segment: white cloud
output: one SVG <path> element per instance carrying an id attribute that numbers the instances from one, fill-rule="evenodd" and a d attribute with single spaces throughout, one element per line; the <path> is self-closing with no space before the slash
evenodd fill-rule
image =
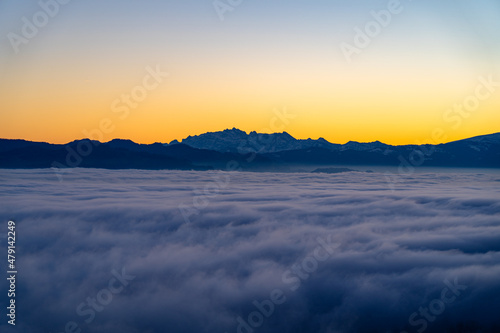
<path id="1" fill-rule="evenodd" d="M 153 171 L 121 171 L 74 169 L 61 184 L 50 170 L 0 170 L 0 220 L 17 220 L 19 309 L 18 330 L 29 332 L 61 332 L 68 321 L 76 321 L 84 332 L 236 332 L 238 316 L 244 317 L 255 310 L 253 300 L 262 301 L 276 288 L 286 291 L 287 302 L 279 306 L 256 332 L 363 332 L 371 329 L 382 332 L 417 331 L 407 322 L 410 315 L 440 295 L 444 279 L 459 281 L 469 288 L 427 328 L 428 332 L 441 332 L 460 323 L 480 327 L 486 333 L 492 324 L 500 325 L 496 311 L 500 306 L 500 222 L 500 191 L 494 174 L 433 173 L 405 176 L 395 192 L 389 189 L 382 173 L 311 174 L 231 173 L 229 185 L 209 200 L 209 204 L 186 224 L 177 205 L 192 202 L 193 191 L 213 182 L 213 172 Z M 107 286 L 112 270 L 123 267 L 137 278 L 87 325 L 75 312 L 77 305 Z M 330 235 L 339 246 L 328 260 L 322 262 L 294 293 L 282 279 L 283 273 L 312 253 L 318 245 L 316 238 Z M 3 321 L 0 325 L 2 332 L 10 330 Z M 7 286 L 4 280 L 0 285 L 2 291 Z"/>

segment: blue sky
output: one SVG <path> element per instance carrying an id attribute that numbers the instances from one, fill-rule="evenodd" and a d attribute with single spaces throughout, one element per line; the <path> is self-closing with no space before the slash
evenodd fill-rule
<path id="1" fill-rule="evenodd" d="M 500 2 L 492 0 L 471 1 L 400 1 L 400 10 L 369 44 L 347 59 L 340 46 L 344 43 L 354 45 L 356 27 L 364 29 L 366 24 L 374 19 L 372 13 L 387 10 L 390 1 L 243 1 L 225 14 L 223 22 L 211 1 L 72 1 L 60 7 L 58 13 L 27 42 L 13 47 L 8 35 L 22 36 L 23 16 L 30 21 L 41 9 L 39 2 L 6 0 L 0 3 L 0 98 L 0 128 L 6 137 L 62 142 L 80 137 L 82 131 L 110 114 L 110 103 L 139 83 L 147 66 L 161 66 L 172 75 L 167 82 L 152 93 L 131 118 L 120 124 L 112 135 L 134 139 L 141 142 L 167 141 L 205 132 L 235 127 L 250 131 L 266 127 L 273 109 L 279 107 L 293 108 L 301 120 L 287 129 L 296 138 L 323 137 L 335 142 L 380 140 L 390 143 L 410 143 L 429 140 L 429 132 L 438 127 L 447 127 L 441 116 L 445 109 L 464 99 L 476 88 L 478 77 L 492 75 L 500 79 Z M 464 127 L 448 133 L 452 140 L 497 131 L 499 95 L 494 94 Z M 36 127 L 48 114 L 53 119 L 43 133 Z"/>

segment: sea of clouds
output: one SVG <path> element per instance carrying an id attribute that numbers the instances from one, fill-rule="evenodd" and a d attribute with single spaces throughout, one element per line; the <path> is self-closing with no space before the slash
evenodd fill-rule
<path id="1" fill-rule="evenodd" d="M 0 205 L 1 247 L 6 261 L 7 221 L 15 220 L 17 254 L 16 327 L 6 324 L 7 280 L 0 281 L 0 332 L 96 332 L 150 333 L 163 332 L 263 332 L 394 332 L 500 332 L 500 175 L 493 173 L 426 173 L 402 176 L 396 187 L 390 187 L 383 174 L 351 172 L 338 174 L 157 171 L 121 171 L 75 169 L 67 172 L 61 182 L 52 170 L 0 170 Z"/>

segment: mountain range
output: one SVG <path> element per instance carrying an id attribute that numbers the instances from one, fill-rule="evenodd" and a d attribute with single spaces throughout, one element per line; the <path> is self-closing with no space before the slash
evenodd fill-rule
<path id="1" fill-rule="evenodd" d="M 175 141 L 169 143 L 139 144 L 129 140 L 117 139 L 103 143 L 87 139 L 78 140 L 65 144 L 53 144 L 22 140 L 0 139 L 0 168 L 64 168 L 77 167 L 119 169 L 173 169 L 186 170 L 233 169 L 253 171 L 286 171 L 295 166 L 366 165 L 392 166 L 409 165 L 416 166 L 475 167 L 500 168 L 500 133 L 485 135 L 438 145 L 406 145 L 398 146 L 388 145 L 380 142 L 362 143 L 352 141 L 345 144 L 333 144 L 322 138 L 315 140 L 310 139 L 304 140 L 296 139 L 286 132 L 269 134 L 253 132 L 248 133 L 234 128 L 218 132 L 212 132 L 185 138 L 181 142 Z"/>
<path id="2" fill-rule="evenodd" d="M 269 134 L 259 133 L 253 131 L 248 134 L 245 132 L 235 128 L 217 132 L 210 132 L 197 136 L 190 136 L 180 142 L 195 148 L 202 149 L 212 150 L 220 152 L 227 152 L 244 154 L 249 153 L 270 153 L 282 151 L 305 149 L 314 147 L 332 149 L 340 147 L 341 145 L 331 143 L 322 138 L 315 140 L 310 139 L 304 140 L 296 139 L 286 132 Z M 169 145 L 178 144 L 179 142 L 173 141 Z"/>

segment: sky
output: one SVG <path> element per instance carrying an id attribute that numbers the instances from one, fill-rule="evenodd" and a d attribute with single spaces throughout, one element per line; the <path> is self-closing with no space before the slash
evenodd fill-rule
<path id="1" fill-rule="evenodd" d="M 116 0 L 27 1 L 3 0 L 0 4 L 0 137 L 62 143 L 86 137 L 108 141 L 118 137 L 142 143 L 167 142 L 193 135 L 235 127 L 245 131 L 271 132 L 284 130 L 299 139 L 323 137 L 333 143 L 381 141 L 390 144 L 438 143 L 500 131 L 500 3 L 495 0 L 392 1 L 288 0 L 265 1 L 155 0 L 148 1 Z M 279 109 L 292 115 L 278 126 L 273 121 Z"/>

